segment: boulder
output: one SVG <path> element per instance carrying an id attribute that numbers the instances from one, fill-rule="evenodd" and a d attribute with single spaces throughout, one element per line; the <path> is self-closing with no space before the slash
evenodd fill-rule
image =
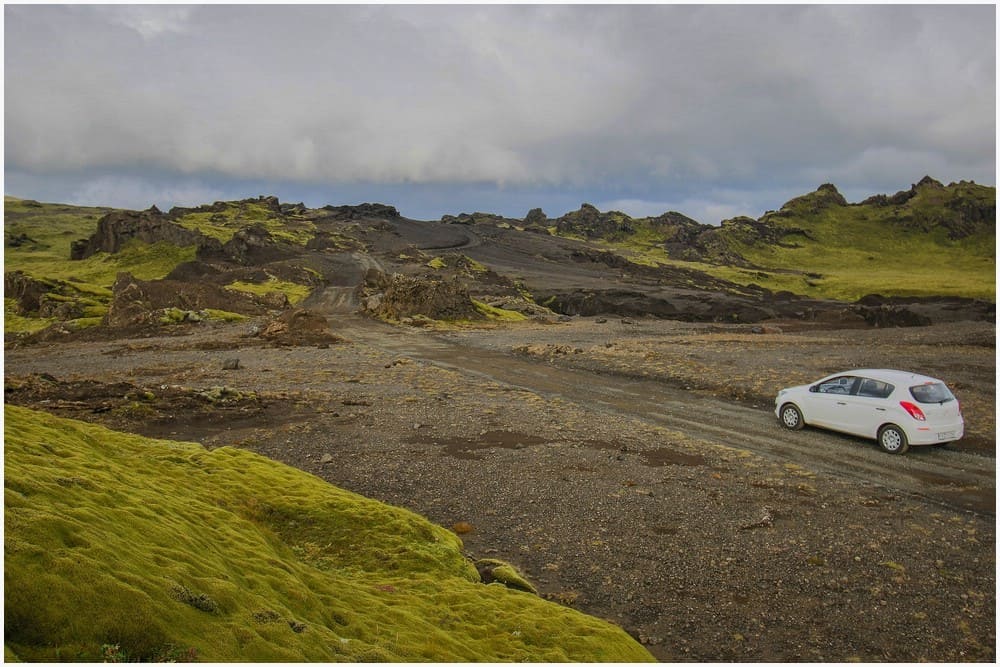
<path id="1" fill-rule="evenodd" d="M 285 311 L 265 325 L 259 331 L 258 336 L 265 339 L 281 345 L 304 345 L 321 344 L 341 341 L 342 339 L 331 332 L 329 322 L 326 317 L 316 311 L 302 308 L 298 308 Z"/>

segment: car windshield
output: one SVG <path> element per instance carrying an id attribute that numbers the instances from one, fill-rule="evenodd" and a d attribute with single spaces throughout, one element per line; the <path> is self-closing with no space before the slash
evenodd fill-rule
<path id="1" fill-rule="evenodd" d="M 955 397 L 944 383 L 930 382 L 912 387 L 909 390 L 914 399 L 921 403 L 943 403 L 955 399 Z"/>

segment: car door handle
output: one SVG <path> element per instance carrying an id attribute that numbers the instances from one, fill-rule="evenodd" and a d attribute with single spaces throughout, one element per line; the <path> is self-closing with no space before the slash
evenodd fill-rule
<path id="1" fill-rule="evenodd" d="M 876 409 L 876 411 L 881 411 L 883 412 L 887 410 L 884 408 L 879 407 L 874 409 Z"/>
<path id="2" fill-rule="evenodd" d="M 837 404 L 843 406 L 848 404 L 846 402 L 842 402 L 838 401 Z"/>

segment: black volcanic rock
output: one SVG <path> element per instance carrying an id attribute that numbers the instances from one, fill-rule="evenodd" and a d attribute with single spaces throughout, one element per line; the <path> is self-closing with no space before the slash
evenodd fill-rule
<path id="1" fill-rule="evenodd" d="M 457 224 L 466 225 L 487 224 L 498 225 L 504 223 L 509 223 L 509 221 L 501 215 L 476 211 L 471 214 L 462 212 L 456 216 L 452 215 L 443 215 L 440 221 L 445 224 Z"/>
<path id="2" fill-rule="evenodd" d="M 599 238 L 612 239 L 635 232 L 630 217 L 618 211 L 614 211 L 603 213 L 589 203 L 584 203 L 578 211 L 568 213 L 555 220 L 555 225 L 559 233 L 574 234 L 583 236 L 587 238 Z"/>
<path id="3" fill-rule="evenodd" d="M 242 228 L 234 234 L 232 238 L 222 245 L 222 253 L 231 260 L 243 265 L 254 264 L 259 265 L 289 259 L 296 256 L 297 252 L 278 243 L 266 228 L 259 224 Z"/>
<path id="4" fill-rule="evenodd" d="M 401 217 L 397 209 L 393 206 L 377 203 L 364 203 L 359 205 L 343 205 L 339 206 L 327 205 L 321 208 L 327 211 L 331 212 L 344 219 L 352 220 L 357 219 L 370 219 L 391 220 L 396 219 Z"/>
<path id="5" fill-rule="evenodd" d="M 523 221 L 527 225 L 533 225 L 544 226 L 547 224 L 548 220 L 547 216 L 541 208 L 533 208 L 528 212 Z"/>

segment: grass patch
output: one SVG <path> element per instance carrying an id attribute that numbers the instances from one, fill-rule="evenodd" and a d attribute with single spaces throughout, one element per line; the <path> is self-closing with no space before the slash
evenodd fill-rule
<path id="1" fill-rule="evenodd" d="M 214 662 L 300 662 L 647 661 L 652 657 L 620 628 L 522 592 L 480 582 L 456 535 L 414 514 L 338 489 L 310 475 L 243 450 L 224 448 L 208 451 L 196 444 L 148 439 L 13 406 L 5 406 L 5 658 L 35 661 L 155 660 L 176 657 Z"/>

